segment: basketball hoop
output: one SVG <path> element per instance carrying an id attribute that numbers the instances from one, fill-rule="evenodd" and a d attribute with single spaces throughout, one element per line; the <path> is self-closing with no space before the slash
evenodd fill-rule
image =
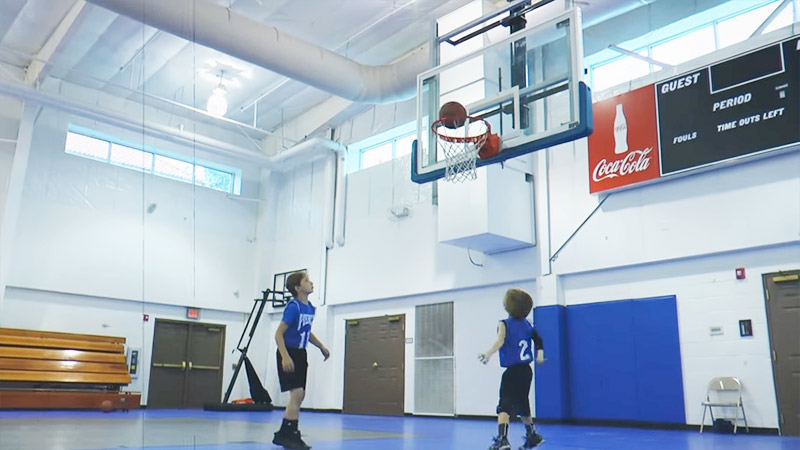
<path id="1" fill-rule="evenodd" d="M 476 163 L 478 157 L 485 158 L 493 156 L 499 152 L 499 139 L 497 135 L 491 133 L 491 125 L 484 119 L 473 117 L 466 117 L 460 127 L 446 126 L 445 118 L 440 118 L 431 125 L 431 131 L 437 135 L 439 144 L 443 150 L 445 158 L 445 180 L 452 182 L 462 182 L 477 178 Z"/>

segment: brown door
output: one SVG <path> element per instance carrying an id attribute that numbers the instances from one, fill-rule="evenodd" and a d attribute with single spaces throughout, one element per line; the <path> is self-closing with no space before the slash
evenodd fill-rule
<path id="1" fill-rule="evenodd" d="M 184 406 L 190 408 L 202 408 L 205 404 L 221 402 L 223 353 L 224 349 L 224 326 L 195 323 L 191 323 L 188 353 L 188 367 L 185 399 Z"/>
<path id="2" fill-rule="evenodd" d="M 353 320 L 347 322 L 345 353 L 344 401 L 343 408 L 344 413 L 403 416 L 404 409 L 405 315 L 397 315 Z"/>
<path id="3" fill-rule="evenodd" d="M 148 397 L 147 406 L 151 408 L 178 408 L 183 406 L 186 378 L 186 371 L 187 365 L 186 356 L 189 334 L 189 323 L 176 322 L 157 319 L 155 325 Z"/>
<path id="4" fill-rule="evenodd" d="M 225 326 L 190 322 L 185 322 L 157 319 L 155 325 L 148 400 L 147 405 L 152 408 L 200 408 L 206 403 L 217 403 L 221 401 L 221 382 Z"/>
<path id="5" fill-rule="evenodd" d="M 800 270 L 762 275 L 765 288 L 769 332 L 775 382 L 778 400 L 780 430 L 783 435 L 800 435 L 800 402 L 796 399 L 800 398 L 800 385 L 797 381 L 800 377 Z"/>

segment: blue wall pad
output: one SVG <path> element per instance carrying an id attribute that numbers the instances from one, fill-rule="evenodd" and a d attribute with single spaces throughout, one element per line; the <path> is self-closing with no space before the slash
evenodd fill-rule
<path id="1" fill-rule="evenodd" d="M 638 420 L 650 422 L 686 424 L 685 409 L 676 302 L 676 296 L 667 296 L 633 301 L 633 308 L 636 372 L 643 375 L 637 378 Z"/>
<path id="2" fill-rule="evenodd" d="M 567 310 L 567 350 L 569 366 L 568 383 L 571 412 L 574 419 L 648 422 L 685 424 L 685 413 L 676 304 L 675 296 L 655 298 L 614 301 L 571 306 Z"/>
<path id="3" fill-rule="evenodd" d="M 536 307 L 533 312 L 534 326 L 542 338 L 544 344 L 546 363 L 535 367 L 535 417 L 543 419 L 566 419 L 571 416 L 568 386 L 568 364 L 566 348 L 566 325 L 567 311 L 566 307 L 558 305 Z"/>

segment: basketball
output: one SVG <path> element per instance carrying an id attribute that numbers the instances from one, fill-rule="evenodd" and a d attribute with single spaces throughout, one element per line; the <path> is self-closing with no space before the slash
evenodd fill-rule
<path id="1" fill-rule="evenodd" d="M 489 133 L 486 141 L 483 146 L 479 149 L 478 153 L 478 157 L 482 159 L 487 159 L 492 157 L 496 155 L 500 152 L 500 140 L 498 134 Z"/>
<path id="2" fill-rule="evenodd" d="M 439 111 L 439 117 L 445 127 L 452 129 L 455 129 L 463 126 L 466 121 L 467 116 L 467 112 L 464 106 L 457 102 L 450 101 L 442 105 Z"/>
<path id="3" fill-rule="evenodd" d="M 113 405 L 111 401 L 109 400 L 105 400 L 101 402 L 100 406 L 100 410 L 104 412 L 110 412 L 114 410 Z"/>

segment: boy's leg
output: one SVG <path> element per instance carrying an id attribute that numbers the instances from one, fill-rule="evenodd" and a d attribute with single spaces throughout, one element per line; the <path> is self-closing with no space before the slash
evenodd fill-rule
<path id="1" fill-rule="evenodd" d="M 504 412 L 498 413 L 498 436 L 503 437 L 507 437 L 510 420 L 509 414 Z"/>
<path id="2" fill-rule="evenodd" d="M 291 350 L 290 355 L 294 362 L 295 368 L 294 372 L 288 373 L 283 373 L 280 354 L 278 354 L 278 368 L 282 391 L 289 391 L 289 401 L 283 415 L 283 420 L 280 429 L 276 432 L 273 440 L 273 444 L 280 445 L 287 448 L 306 449 L 310 448 L 306 443 L 302 441 L 298 427 L 299 411 L 305 396 L 305 389 L 307 374 L 307 360 L 305 357 L 305 350 L 299 351 Z"/>
<path id="3" fill-rule="evenodd" d="M 513 411 L 511 400 L 513 398 L 511 394 L 513 390 L 513 385 L 509 370 L 507 368 L 502 377 L 499 395 L 500 399 L 497 408 L 498 420 L 498 435 L 490 448 L 493 450 L 510 450 L 511 448 L 508 439 L 508 432 L 510 419 L 510 415 Z"/>
<path id="4" fill-rule="evenodd" d="M 529 396 L 530 388 L 532 380 L 532 371 L 528 365 L 527 370 L 521 371 L 519 383 L 521 390 L 519 393 L 520 405 L 519 411 L 526 430 L 525 441 L 522 447 L 524 449 L 530 449 L 536 447 L 541 444 L 545 440 L 538 434 L 532 421 Z"/>
<path id="5" fill-rule="evenodd" d="M 528 414 L 521 419 L 525 425 L 526 429 L 525 443 L 524 441 L 523 448 L 528 449 L 534 448 L 544 442 L 544 438 L 539 434 L 537 432 L 532 420 L 531 416 Z"/>
<path id="6" fill-rule="evenodd" d="M 296 421 L 299 419 L 299 411 L 305 396 L 305 390 L 306 389 L 302 388 L 291 389 L 290 393 L 289 402 L 285 410 L 283 417 L 284 419 Z"/>
<path id="7" fill-rule="evenodd" d="M 305 388 L 297 388 L 291 390 L 288 404 L 284 412 L 281 427 L 275 435 L 272 443 L 289 448 L 296 448 L 301 449 L 310 448 L 301 438 L 298 426 L 299 412 L 301 405 L 305 395 Z"/>

